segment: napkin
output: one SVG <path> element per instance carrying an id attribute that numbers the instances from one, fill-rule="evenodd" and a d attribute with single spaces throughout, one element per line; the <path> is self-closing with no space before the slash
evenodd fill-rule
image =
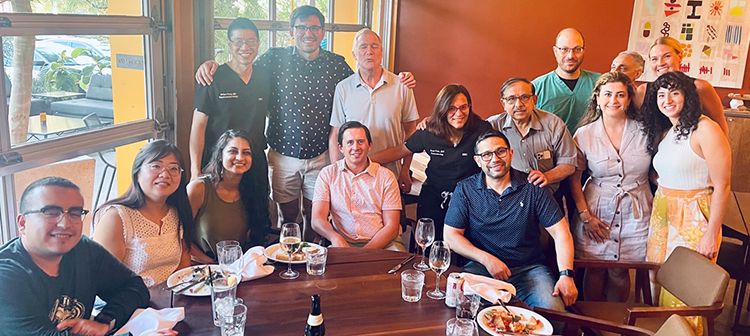
<path id="1" fill-rule="evenodd" d="M 142 309 L 136 310 L 133 317 L 119 330 L 116 333 L 117 335 L 130 333 L 134 336 L 146 336 L 155 335 L 157 331 L 172 329 L 178 322 L 183 320 L 185 316 L 183 307 L 177 308 L 165 308 L 160 310 L 156 310 L 152 308 Z"/>
<path id="2" fill-rule="evenodd" d="M 264 277 L 271 274 L 274 270 L 274 267 L 270 265 L 264 265 L 268 258 L 264 254 L 264 246 L 255 246 L 246 251 L 242 257 L 231 265 L 236 269 L 241 269 L 242 281 L 248 281 Z"/>
<path id="3" fill-rule="evenodd" d="M 463 290 L 465 295 L 477 294 L 494 304 L 501 300 L 506 303 L 511 299 L 511 294 L 516 295 L 516 290 L 514 286 L 506 282 L 474 274 L 466 273 L 462 273 L 464 281 L 463 286 Z M 500 291 L 501 289 L 506 291 Z"/>

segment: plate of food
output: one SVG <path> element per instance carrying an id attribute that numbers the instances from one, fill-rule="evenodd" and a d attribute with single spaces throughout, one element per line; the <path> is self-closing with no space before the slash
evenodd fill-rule
<path id="1" fill-rule="evenodd" d="M 536 335 L 552 335 L 553 328 L 549 321 L 540 315 L 532 311 L 520 307 L 508 306 L 508 308 L 513 314 L 509 314 L 502 306 L 487 307 L 478 313 L 477 317 L 477 322 L 481 328 L 491 335 L 501 336 L 505 335 L 504 332 L 513 333 L 522 333 Z"/>
<path id="2" fill-rule="evenodd" d="M 167 286 L 171 288 L 174 291 L 179 291 L 185 287 L 180 284 L 185 283 L 195 282 L 195 284 L 189 286 L 189 288 L 181 292 L 182 295 L 191 296 L 210 296 L 210 290 L 207 276 L 209 268 L 213 275 L 214 279 L 225 276 L 221 272 L 219 265 L 196 265 L 179 270 L 173 273 L 167 280 Z"/>
<path id="3" fill-rule="evenodd" d="M 283 251 L 279 243 L 270 246 L 266 248 L 264 253 L 266 257 L 270 260 L 277 262 L 285 263 L 289 263 L 289 257 L 287 252 Z M 300 246 L 292 255 L 292 264 L 303 264 L 307 261 L 303 250 L 307 248 L 312 249 L 320 248 L 321 246 L 313 243 L 303 242 Z"/>

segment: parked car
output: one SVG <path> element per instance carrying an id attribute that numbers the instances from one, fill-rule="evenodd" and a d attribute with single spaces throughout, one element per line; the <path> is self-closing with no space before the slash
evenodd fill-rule
<path id="1" fill-rule="evenodd" d="M 100 57 L 111 57 L 111 50 L 109 44 L 106 44 L 95 39 L 87 38 L 61 36 L 63 37 L 52 37 L 44 39 L 43 41 L 51 42 L 61 44 L 70 47 L 74 49 L 79 48 L 91 49 L 94 54 Z"/>
<path id="2" fill-rule="evenodd" d="M 75 49 L 61 44 L 44 41 L 36 41 L 33 62 L 33 77 L 36 78 L 42 67 L 58 60 L 61 59 L 63 51 L 70 56 Z M 68 59 L 63 62 L 63 66 L 80 71 L 86 66 L 94 63 L 94 60 L 87 56 L 81 56 L 75 59 Z M 13 51 L 5 54 L 9 56 L 4 58 L 4 62 L 5 70 L 8 75 L 11 75 L 13 71 Z"/>

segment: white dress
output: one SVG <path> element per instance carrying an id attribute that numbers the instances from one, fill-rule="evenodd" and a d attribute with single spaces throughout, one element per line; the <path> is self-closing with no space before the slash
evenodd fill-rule
<path id="1" fill-rule="evenodd" d="M 160 226 L 146 218 L 137 210 L 120 205 L 109 205 L 96 213 L 103 214 L 111 208 L 115 208 L 123 223 L 123 234 L 125 239 L 126 253 L 122 263 L 142 277 L 147 287 L 152 287 L 165 281 L 176 269 L 180 262 L 182 250 L 181 241 L 181 229 L 179 225 L 179 217 L 177 211 L 172 207 L 163 219 Z M 92 237 L 100 216 L 96 216 L 92 222 L 91 233 Z"/>

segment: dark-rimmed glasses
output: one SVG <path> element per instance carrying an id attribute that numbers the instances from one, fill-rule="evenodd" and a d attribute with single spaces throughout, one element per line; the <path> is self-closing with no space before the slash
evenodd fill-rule
<path id="1" fill-rule="evenodd" d="M 459 111 L 459 110 L 464 113 L 467 113 L 470 109 L 470 105 L 468 104 L 464 104 L 460 106 L 450 106 L 448 111 L 449 113 L 452 112 Z"/>
<path id="2" fill-rule="evenodd" d="M 489 162 L 493 159 L 493 155 L 498 157 L 499 159 L 503 159 L 507 156 L 509 148 L 505 147 L 500 147 L 494 151 L 489 151 L 477 154 L 474 155 L 477 156 L 484 162 Z"/>
<path id="3" fill-rule="evenodd" d="M 56 206 L 45 206 L 38 210 L 34 210 L 28 211 L 23 213 L 23 215 L 35 214 L 36 213 L 41 213 L 45 221 L 49 224 L 56 224 L 60 222 L 65 214 L 67 214 L 70 220 L 77 223 L 82 222 L 89 210 L 85 210 L 80 207 L 73 207 L 65 211 L 62 207 Z"/>
<path id="4" fill-rule="evenodd" d="M 257 47 L 259 43 L 260 42 L 256 39 L 238 39 L 234 40 L 229 40 L 229 41 L 233 46 L 238 47 L 242 47 L 243 44 L 247 44 L 250 47 Z"/>
<path id="5" fill-rule="evenodd" d="M 510 96 L 502 98 L 506 103 L 511 104 L 515 103 L 517 99 L 518 100 L 519 100 L 523 103 L 528 103 L 533 95 L 524 94 L 520 96 Z"/>
<path id="6" fill-rule="evenodd" d="M 152 163 L 144 165 L 153 173 L 156 174 L 161 174 L 165 169 L 168 173 L 168 174 L 174 177 L 180 176 L 184 169 L 177 165 L 164 166 L 164 165 L 157 163 Z"/>
<path id="7" fill-rule="evenodd" d="M 313 33 L 317 33 L 324 29 L 323 28 L 322 26 L 312 25 L 314 26 L 297 25 L 293 27 L 295 28 L 295 29 L 303 33 L 306 33 L 306 31 L 310 31 Z"/>
<path id="8" fill-rule="evenodd" d="M 568 54 L 566 53 L 572 52 L 575 54 L 579 54 L 583 52 L 584 51 L 584 47 L 575 47 L 571 48 L 565 47 L 559 47 L 555 46 L 555 48 L 563 54 Z"/>

